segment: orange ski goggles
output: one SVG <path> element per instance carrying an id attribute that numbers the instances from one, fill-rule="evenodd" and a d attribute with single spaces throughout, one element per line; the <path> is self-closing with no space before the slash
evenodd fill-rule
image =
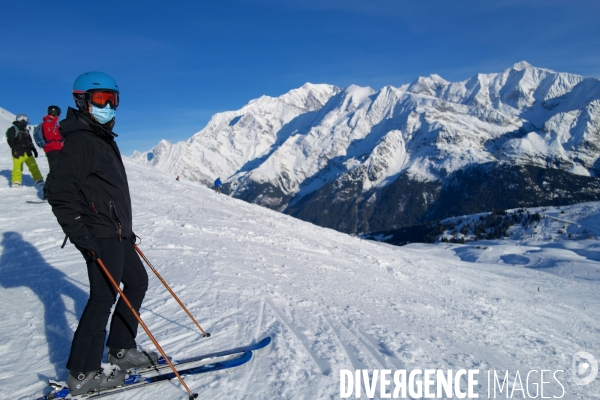
<path id="1" fill-rule="evenodd" d="M 86 92 L 73 93 L 75 98 L 78 100 L 83 100 L 88 101 L 96 107 L 103 108 L 109 103 L 111 104 L 111 108 L 116 109 L 119 104 L 119 93 L 115 91 L 109 90 L 94 90 Z"/>

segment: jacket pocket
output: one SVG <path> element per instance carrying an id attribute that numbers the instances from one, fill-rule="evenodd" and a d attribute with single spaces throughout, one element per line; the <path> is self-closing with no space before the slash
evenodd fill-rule
<path id="1" fill-rule="evenodd" d="M 118 217 L 116 207 L 114 201 L 110 201 L 109 203 L 111 216 L 114 220 L 116 224 L 118 239 L 120 242 L 122 239 L 122 226 L 121 222 Z"/>
<path id="2" fill-rule="evenodd" d="M 93 186 L 90 185 L 87 179 L 85 181 L 85 191 L 84 196 L 89 206 L 93 212 L 97 214 L 99 213 L 95 201 L 95 197 L 94 193 Z"/>

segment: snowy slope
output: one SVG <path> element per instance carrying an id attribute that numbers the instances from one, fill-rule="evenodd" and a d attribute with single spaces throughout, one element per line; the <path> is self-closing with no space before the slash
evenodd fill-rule
<path id="1" fill-rule="evenodd" d="M 530 369 L 565 370 L 561 378 L 568 399 L 600 399 L 600 378 L 586 386 L 575 385 L 570 376 L 572 356 L 576 351 L 588 351 L 600 359 L 600 298 L 598 294 L 600 274 L 591 269 L 600 267 L 597 241 L 578 241 L 568 268 L 585 268 L 591 275 L 568 277 L 548 272 L 549 268 L 526 268 L 518 261 L 523 249 L 516 243 L 500 257 L 474 262 L 455 245 L 414 245 L 403 248 L 362 240 L 219 194 L 191 182 L 176 182 L 171 175 L 124 158 L 132 191 L 135 231 L 143 238 L 140 247 L 212 337 L 204 340 L 153 275 L 141 315 L 167 352 L 175 358 L 240 345 L 272 334 L 275 343 L 257 355 L 249 365 L 230 371 L 186 378 L 187 384 L 203 398 L 258 399 L 308 399 L 339 398 L 339 369 L 482 369 L 477 390 L 483 395 L 487 390 L 486 370 L 519 372 L 524 377 Z M 29 176 L 20 190 L 8 187 L 11 164 L 6 143 L 0 145 L 0 225 L 2 232 L 0 251 L 0 350 L 4 361 L 0 366 L 0 398 L 29 399 L 44 392 L 46 377 L 66 379 L 65 365 L 73 332 L 87 297 L 87 278 L 81 256 L 71 244 L 60 250 L 63 235 L 47 204 L 26 204 L 39 196 Z M 186 397 L 178 383 L 162 384 L 149 391 L 128 392 L 118 399 L 173 399 Z M 551 267 L 560 243 L 528 250 Z M 561 387 L 550 384 L 545 387 L 545 396 L 561 396 Z M 150 349 L 153 345 L 143 332 L 139 334 L 139 344 Z M 48 170 L 43 157 L 37 159 L 44 174 Z"/>
<path id="2" fill-rule="evenodd" d="M 523 241 L 551 242 L 555 241 L 568 240 L 594 239 L 600 236 L 600 202 L 586 202 L 573 205 L 554 207 L 537 207 L 506 210 L 504 215 L 515 218 L 503 239 Z M 447 240 L 463 238 L 468 241 L 473 241 L 477 238 L 473 234 L 473 225 L 481 223 L 492 213 L 483 213 L 450 218 L 440 221 L 440 223 L 451 227 L 436 239 L 441 241 L 442 237 Z M 536 213 L 539 221 L 524 223 Z M 460 233 L 461 229 L 466 229 L 466 234 Z M 452 231 L 457 231 L 453 235 Z"/>
<path id="3" fill-rule="evenodd" d="M 5 132 L 10 126 L 15 119 L 15 114 L 13 114 L 2 108 L 0 108 L 0 131 Z"/>

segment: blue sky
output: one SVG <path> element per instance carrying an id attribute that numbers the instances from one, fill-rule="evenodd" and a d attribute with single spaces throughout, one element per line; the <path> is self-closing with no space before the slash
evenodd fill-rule
<path id="1" fill-rule="evenodd" d="M 48 105 L 57 104 L 64 110 L 73 104 L 71 96 L 72 82 L 81 73 L 95 69 L 108 73 L 116 79 L 121 89 L 121 105 L 117 111 L 118 142 L 124 154 L 129 155 L 135 150 L 148 150 L 163 138 L 174 142 L 187 139 L 202 128 L 215 112 L 239 109 L 250 100 L 263 95 L 278 96 L 307 82 L 333 84 L 343 87 L 354 84 L 378 89 L 386 85 L 399 86 L 435 72 L 450 81 L 460 81 L 479 73 L 498 72 L 523 59 L 536 66 L 600 78 L 600 2 L 596 0 L 297 0 L 141 1 L 58 1 L 52 2 L 20 0 L 1 5 L 3 17 L 0 26 L 0 106 L 14 113 L 27 113 L 34 123 L 43 117 Z"/>

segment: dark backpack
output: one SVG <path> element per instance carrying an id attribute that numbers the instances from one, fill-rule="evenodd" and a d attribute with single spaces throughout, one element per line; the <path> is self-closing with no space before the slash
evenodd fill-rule
<path id="1" fill-rule="evenodd" d="M 6 140 L 9 141 L 9 132 L 12 127 L 14 130 L 14 135 L 15 139 L 18 135 L 20 130 L 20 128 L 13 123 L 13 125 L 7 129 L 5 136 L 6 136 Z"/>
<path id="2" fill-rule="evenodd" d="M 33 134 L 33 138 L 35 142 L 38 147 L 43 149 L 47 142 L 44 138 L 42 123 L 39 123 L 34 129 Z"/>

